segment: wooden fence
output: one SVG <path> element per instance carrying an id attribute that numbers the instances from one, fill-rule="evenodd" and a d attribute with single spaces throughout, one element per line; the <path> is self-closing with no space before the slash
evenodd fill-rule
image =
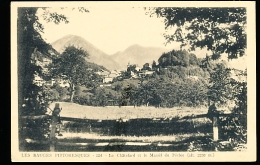
<path id="1" fill-rule="evenodd" d="M 31 143 L 35 143 L 48 144 L 50 145 L 50 150 L 51 152 L 55 151 L 55 145 L 57 144 L 69 146 L 71 145 L 75 146 L 80 145 L 80 146 L 84 145 L 88 145 L 88 143 L 77 144 L 62 142 L 57 142 L 57 138 L 56 140 L 55 135 L 56 130 L 57 122 L 59 119 L 59 118 L 63 121 L 69 121 L 74 122 L 87 123 L 91 121 L 88 119 L 77 118 L 65 117 L 59 117 L 59 115 L 55 114 L 51 115 L 47 115 L 33 116 L 22 116 L 21 119 L 28 120 L 38 120 L 47 119 L 47 118 L 51 119 L 51 123 L 50 127 L 51 129 L 50 133 L 49 142 L 45 141 L 46 142 L 41 141 L 41 142 L 33 140 L 28 141 Z M 218 123 L 219 117 L 227 116 L 231 114 L 219 114 L 217 115 L 212 117 L 212 121 L 213 137 L 213 141 L 218 141 L 219 137 Z M 182 117 L 181 119 L 188 119 L 203 118 L 208 117 L 208 114 L 202 114 L 198 115 L 195 115 Z M 122 122 L 128 122 L 126 121 L 122 120 Z"/>

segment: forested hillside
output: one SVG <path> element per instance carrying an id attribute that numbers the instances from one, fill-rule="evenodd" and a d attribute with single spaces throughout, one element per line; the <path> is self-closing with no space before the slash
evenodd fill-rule
<path id="1" fill-rule="evenodd" d="M 210 89 L 210 85 L 212 85 L 213 81 L 220 81 L 211 77 L 222 71 L 223 76 L 218 78 L 227 83 L 231 83 L 235 81 L 232 77 L 231 70 L 224 61 L 214 60 L 208 56 L 206 58 L 202 59 L 197 58 L 195 54 L 192 54 L 184 50 L 174 50 L 162 54 L 158 60 L 158 64 L 154 61 L 152 68 L 153 74 L 136 78 L 130 77 L 126 77 L 121 80 L 116 80 L 109 86 L 101 87 L 97 85 L 97 86 L 84 94 L 84 91 L 82 94 L 75 97 L 75 102 L 88 105 L 97 106 L 116 105 L 123 106 L 127 105 L 165 107 L 186 106 L 190 107 L 207 106 L 210 101 L 208 95 L 215 96 L 214 100 L 221 99 L 223 100 L 216 100 L 226 104 L 230 98 L 222 98 L 222 94 L 215 89 Z M 222 84 L 216 88 L 224 88 L 228 91 L 232 90 L 234 87 Z"/>

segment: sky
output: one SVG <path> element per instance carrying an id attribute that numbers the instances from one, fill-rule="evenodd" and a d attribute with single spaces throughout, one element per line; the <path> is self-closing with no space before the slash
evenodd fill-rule
<path id="1" fill-rule="evenodd" d="M 129 7 L 112 7 L 108 8 L 96 7 L 86 8 L 91 12 L 87 13 L 81 13 L 75 10 L 67 9 L 61 10 L 57 8 L 51 10 L 56 12 L 63 13 L 67 16 L 70 22 L 68 24 L 62 23 L 56 25 L 53 23 L 44 23 L 45 30 L 44 31 L 43 37 L 47 42 L 51 43 L 59 39 L 64 36 L 69 34 L 81 36 L 101 50 L 108 54 L 113 54 L 119 51 L 123 51 L 128 47 L 134 44 L 138 44 L 142 46 L 147 46 L 164 47 L 165 40 L 163 36 L 164 30 L 164 25 L 163 20 L 155 17 L 151 18 L 147 15 L 145 15 L 145 9 L 136 7 L 135 8 Z M 179 46 L 176 43 L 171 45 L 167 45 L 167 48 L 174 48 Z"/>
<path id="2" fill-rule="evenodd" d="M 69 34 L 81 36 L 96 47 L 109 55 L 111 55 L 119 51 L 123 51 L 130 46 L 134 44 L 137 44 L 148 47 L 152 46 L 157 47 L 165 47 L 165 39 L 163 36 L 165 29 L 163 19 L 155 17 L 150 17 L 145 14 L 145 10 L 141 7 L 117 6 L 109 6 L 101 5 L 103 6 L 85 7 L 90 11 L 87 13 L 82 13 L 70 8 L 61 9 L 60 8 L 51 8 L 50 11 L 63 14 L 68 17 L 69 22 L 67 25 L 63 22 L 57 25 L 51 22 L 50 23 L 46 23 L 41 16 L 43 10 L 38 10 L 38 16 L 45 29 L 42 36 L 47 43 L 51 43 Z M 239 58 L 241 59 L 229 61 L 230 64 L 236 68 L 241 69 L 246 69 L 245 58 Z M 200 58 L 204 58 L 207 52 L 204 48 L 204 50 L 197 49 L 194 53 Z M 179 43 L 173 43 L 166 46 L 169 50 L 175 49 L 179 49 Z"/>

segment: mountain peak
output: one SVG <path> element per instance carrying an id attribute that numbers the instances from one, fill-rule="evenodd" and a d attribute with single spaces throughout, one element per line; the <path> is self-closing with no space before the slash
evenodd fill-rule
<path id="1" fill-rule="evenodd" d="M 128 47 L 143 47 L 137 44 L 134 44 Z"/>
<path id="2" fill-rule="evenodd" d="M 129 46 L 125 51 L 133 49 L 138 49 L 143 48 L 143 47 L 137 44 L 132 44 L 134 45 Z"/>
<path id="3" fill-rule="evenodd" d="M 79 38 L 83 39 L 81 36 L 69 34 L 63 37 L 61 38 Z"/>
<path id="4" fill-rule="evenodd" d="M 122 69 L 126 69 L 126 67 L 129 61 L 131 64 L 135 64 L 139 66 L 144 66 L 142 65 L 148 62 L 148 63 L 152 63 L 152 61 L 157 61 L 158 59 L 162 54 L 163 53 L 169 51 L 165 48 L 155 47 L 144 47 L 137 44 L 134 44 L 130 46 L 122 52 L 118 52 L 110 56 L 114 59 L 113 60 L 120 64 Z"/>
<path id="5" fill-rule="evenodd" d="M 66 47 L 72 45 L 79 48 L 79 47 L 88 52 L 90 56 L 88 57 L 90 58 L 86 59 L 88 62 L 92 62 L 105 67 L 106 68 L 110 70 L 118 69 L 118 65 L 120 65 L 117 63 L 112 59 L 107 54 L 100 50 L 92 44 L 84 39 L 83 37 L 75 35 L 67 35 L 52 43 L 53 48 L 57 50 L 59 53 L 63 52 Z"/>

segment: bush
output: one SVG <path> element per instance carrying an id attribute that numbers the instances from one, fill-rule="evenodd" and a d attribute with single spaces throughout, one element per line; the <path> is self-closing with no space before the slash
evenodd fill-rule
<path id="1" fill-rule="evenodd" d="M 89 96 L 85 95 L 82 95 L 78 96 L 74 96 L 73 101 L 75 103 L 77 103 L 81 105 L 90 105 L 90 103 L 89 98 L 90 100 Z"/>
<path id="2" fill-rule="evenodd" d="M 68 94 L 68 89 L 60 86 L 59 84 L 54 84 L 52 88 L 52 89 L 57 91 L 59 95 L 59 96 L 58 100 L 61 101 L 63 101 L 67 98 Z"/>

